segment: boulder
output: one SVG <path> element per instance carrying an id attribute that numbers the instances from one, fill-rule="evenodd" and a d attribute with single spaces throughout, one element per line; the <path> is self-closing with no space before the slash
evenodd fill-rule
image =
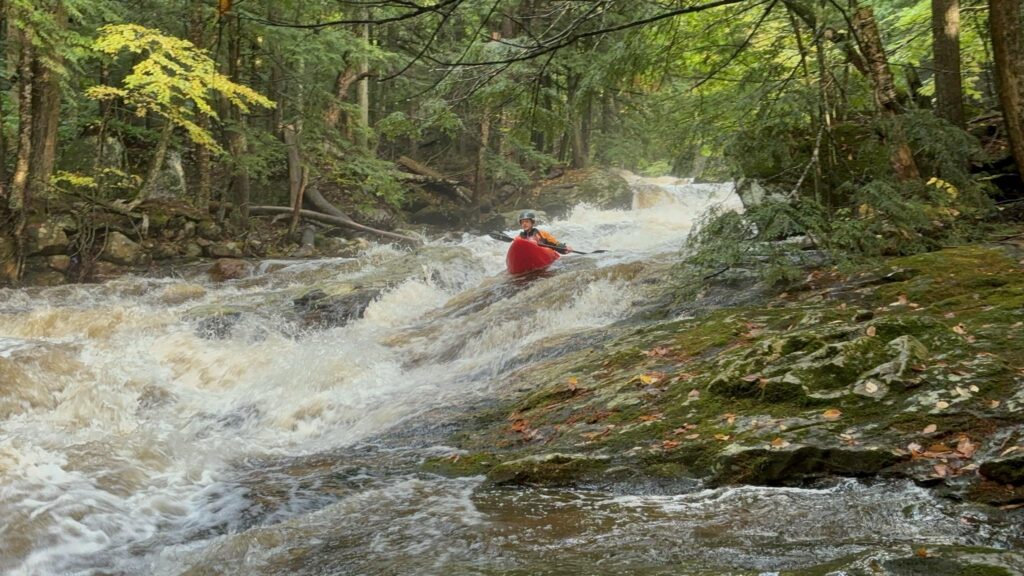
<path id="1" fill-rule="evenodd" d="M 65 254 L 60 254 L 56 255 L 53 255 L 47 258 L 48 266 L 53 270 L 63 273 L 67 272 L 71 265 L 71 258 Z"/>
<path id="2" fill-rule="evenodd" d="M 881 449 L 810 446 L 795 446 L 782 450 L 758 448 L 741 448 L 724 457 L 717 473 L 711 483 L 715 485 L 736 484 L 747 484 L 773 486 L 804 486 L 828 476 L 854 477 L 867 477 L 872 476 L 906 458 Z"/>
<path id="3" fill-rule="evenodd" d="M 165 159 L 163 167 L 155 182 L 150 198 L 185 198 L 187 194 L 187 182 L 182 163 L 181 155 L 176 151 L 169 151 Z"/>
<path id="4" fill-rule="evenodd" d="M 219 282 L 247 277 L 252 272 L 252 265 L 248 262 L 244 260 L 232 258 L 221 258 L 216 261 L 207 272 L 213 281 Z"/>
<path id="5" fill-rule="evenodd" d="M 105 247 L 100 257 L 104 261 L 115 264 L 128 266 L 134 264 L 138 259 L 141 252 L 141 246 L 120 232 L 116 231 L 112 231 L 106 236 Z"/>
<path id="6" fill-rule="evenodd" d="M 1024 486 L 1024 456 L 1000 458 L 988 461 L 982 464 L 978 472 L 983 476 L 998 483 L 1016 486 Z"/>
<path id="7" fill-rule="evenodd" d="M 526 485 L 569 486 L 574 485 L 585 479 L 597 476 L 608 467 L 610 461 L 607 457 L 579 454 L 550 453 L 552 454 L 531 455 L 520 459 L 501 463 L 491 468 L 487 475 L 487 480 L 494 485 Z"/>
<path id="8" fill-rule="evenodd" d="M 563 182 L 544 185 L 534 192 L 535 199 L 533 207 L 556 217 L 565 216 L 576 204 L 585 203 L 604 209 L 630 209 L 633 201 L 633 190 L 627 181 L 619 174 L 605 170 L 591 170 L 586 173 L 582 180 L 567 183 Z"/>
<path id="9" fill-rule="evenodd" d="M 47 256 L 66 253 L 68 248 L 68 238 L 64 230 L 54 222 L 46 221 L 45 222 L 29 224 L 25 227 L 26 245 L 27 255 Z"/>

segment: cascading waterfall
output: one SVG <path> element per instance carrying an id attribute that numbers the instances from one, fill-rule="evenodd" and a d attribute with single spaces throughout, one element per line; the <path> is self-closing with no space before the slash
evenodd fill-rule
<path id="1" fill-rule="evenodd" d="M 730 186 L 638 180 L 634 210 L 612 211 L 579 206 L 565 219 L 541 224 L 580 250 L 610 249 L 599 256 L 562 258 L 551 274 L 525 282 L 508 279 L 503 272 L 504 245 L 483 236 L 430 245 L 422 258 L 391 246 L 376 246 L 357 259 L 262 263 L 252 278 L 215 285 L 202 278 L 125 278 L 104 284 L 0 291 L 0 574 L 98 574 L 489 573 L 658 572 L 666 566 L 689 561 L 713 562 L 737 553 L 741 535 L 761 546 L 786 546 L 785 558 L 819 560 L 822 534 L 795 526 L 798 514 L 847 514 L 826 537 L 855 534 L 826 551 L 834 558 L 869 537 L 872 525 L 903 530 L 925 518 L 935 535 L 962 534 L 955 514 L 917 489 L 905 488 L 926 505 L 908 514 L 890 510 L 886 489 L 858 489 L 850 483 L 828 491 L 743 489 L 676 496 L 618 496 L 566 491 L 478 491 L 480 479 L 437 479 L 415 471 L 417 458 L 451 451 L 431 444 L 444 435 L 414 435 L 419 424 L 495 394 L 510 371 L 529 364 L 541 343 L 597 329 L 628 317 L 639 294 L 626 276 L 606 273 L 617 266 L 675 255 L 698 214 L 713 203 L 739 208 Z M 294 298 L 310 285 L 331 290 L 398 267 L 405 271 L 369 304 L 361 318 L 328 327 L 309 325 L 294 309 Z M 767 518 L 790 524 L 789 545 L 768 536 Z M 684 551 L 668 531 L 719 544 Z M 230 309 L 230 324 L 212 332 L 203 323 Z M 779 560 L 753 556 L 740 565 L 768 570 Z M 401 429 L 408 435 L 382 443 L 390 431 Z M 757 508 L 760 525 L 748 523 Z"/>

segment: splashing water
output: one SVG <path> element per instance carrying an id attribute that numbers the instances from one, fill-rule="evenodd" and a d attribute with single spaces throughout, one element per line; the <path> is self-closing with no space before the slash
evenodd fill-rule
<path id="1" fill-rule="evenodd" d="M 745 489 L 679 496 L 622 496 L 569 492 L 484 490 L 479 479 L 444 479 L 420 475 L 410 463 L 443 448 L 430 445 L 444 434 L 380 443 L 375 441 L 433 411 L 452 411 L 494 394 L 504 374 L 533 360 L 540 343 L 596 330 L 629 316 L 638 294 L 628 275 L 602 272 L 677 251 L 702 210 L 715 203 L 740 208 L 730 185 L 646 184 L 638 187 L 634 210 L 610 211 L 579 205 L 567 218 L 542 225 L 579 250 L 610 249 L 601 256 L 562 258 L 551 274 L 518 284 L 504 276 L 504 245 L 482 236 L 432 244 L 417 254 L 378 245 L 357 259 L 262 262 L 252 278 L 219 284 L 193 279 L 124 278 L 101 285 L 0 291 L 0 573 L 21 575 L 68 574 L 518 573 L 681 573 L 677 565 L 688 561 L 759 570 L 831 560 L 869 547 L 868 527 L 884 522 L 888 530 L 907 530 L 914 519 L 890 513 L 892 489 L 928 499 L 909 486 L 827 492 Z M 377 273 L 403 270 L 367 307 L 362 317 L 341 325 L 311 327 L 292 303 L 312 285 L 337 292 Z M 930 532 L 914 536 L 925 541 L 962 537 L 966 531 L 949 504 L 933 503 Z M 210 311 L 229 310 L 232 323 L 214 337 L 203 328 Z M 818 535 L 810 510 L 845 517 Z M 704 547 L 680 549 L 673 534 L 686 534 Z M 780 554 L 758 552 L 757 546 L 783 546 Z M 979 543 L 999 539 L 998 535 L 972 534 Z"/>

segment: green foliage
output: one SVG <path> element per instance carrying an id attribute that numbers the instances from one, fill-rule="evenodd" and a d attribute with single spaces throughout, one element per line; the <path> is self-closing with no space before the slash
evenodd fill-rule
<path id="1" fill-rule="evenodd" d="M 143 56 L 123 80 L 122 87 L 100 85 L 88 89 L 85 94 L 97 100 L 122 100 L 134 108 L 139 117 L 153 112 L 168 121 L 185 129 L 192 140 L 220 153 L 221 148 L 211 134 L 199 126 L 195 120 L 198 115 L 217 117 L 210 99 L 217 94 L 246 114 L 252 106 L 273 107 L 273 102 L 250 88 L 233 82 L 218 72 L 215 62 L 203 51 L 197 48 L 190 42 L 139 25 L 122 24 L 104 26 L 94 44 L 95 51 L 113 57 L 122 52 Z"/>

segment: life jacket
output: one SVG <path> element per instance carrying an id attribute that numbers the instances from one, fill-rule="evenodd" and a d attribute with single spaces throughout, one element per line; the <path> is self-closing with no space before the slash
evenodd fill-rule
<path id="1" fill-rule="evenodd" d="M 561 248 L 564 246 L 551 234 L 534 227 L 528 230 L 524 230 L 519 233 L 520 237 L 539 244 L 539 241 L 543 241 L 543 243 L 556 247 Z"/>

